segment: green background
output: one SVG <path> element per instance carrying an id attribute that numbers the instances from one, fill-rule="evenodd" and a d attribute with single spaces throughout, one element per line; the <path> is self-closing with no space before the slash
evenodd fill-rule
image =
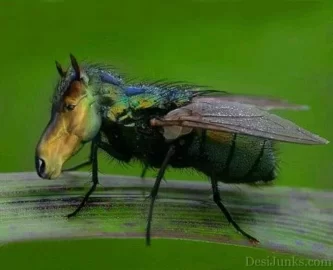
<path id="1" fill-rule="evenodd" d="M 283 111 L 278 114 L 327 139 L 332 141 L 333 90 L 333 1 L 269 1 L 265 2 L 196 0 L 190 1 L 80 1 L 52 0 L 10 1 L 0 0 L 0 60 L 0 111 L 1 121 L 0 144 L 0 172 L 34 171 L 34 148 L 50 116 L 50 99 L 58 77 L 53 60 L 57 60 L 67 67 L 69 63 L 69 53 L 73 53 L 79 61 L 86 60 L 111 64 L 130 78 L 183 80 L 235 93 L 252 94 L 279 97 L 296 103 L 309 105 L 312 110 L 304 112 Z M 52 266 L 58 269 L 81 269 L 97 267 L 127 268 L 132 261 L 140 264 L 142 269 L 169 269 L 168 264 L 178 265 L 179 269 L 231 269 L 233 264 L 244 266 L 246 253 L 261 258 L 270 254 L 259 250 L 204 243 L 193 243 L 156 240 L 150 251 L 145 248 L 143 241 L 131 240 L 94 240 L 93 244 L 88 242 L 37 243 L 10 245 L 0 249 L 0 261 L 10 262 L 15 258 L 15 264 L 23 263 L 38 251 L 42 256 L 30 261 L 33 268 L 53 260 Z M 309 146 L 281 144 L 279 157 L 281 171 L 275 185 L 317 188 L 332 190 L 333 145 Z M 102 173 L 138 175 L 141 169 L 136 165 L 124 167 L 103 157 L 100 169 Z M 197 174 L 171 170 L 166 173 L 166 179 L 187 179 L 205 181 Z M 87 149 L 70 161 L 69 165 L 82 161 L 87 155 Z M 204 258 L 199 263 L 191 264 L 191 258 L 200 258 Z M 83 264 L 88 256 L 92 264 Z"/>

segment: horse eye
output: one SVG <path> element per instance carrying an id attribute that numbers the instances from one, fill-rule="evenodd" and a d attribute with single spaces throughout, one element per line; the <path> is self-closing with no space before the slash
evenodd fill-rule
<path id="1" fill-rule="evenodd" d="M 66 104 L 65 107 L 66 110 L 70 111 L 74 110 L 74 109 L 76 105 L 70 104 Z"/>

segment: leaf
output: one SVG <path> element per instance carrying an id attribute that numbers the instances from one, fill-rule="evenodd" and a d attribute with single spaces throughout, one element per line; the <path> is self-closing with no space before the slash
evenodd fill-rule
<path id="1" fill-rule="evenodd" d="M 120 176 L 100 176 L 100 185 L 80 214 L 75 218 L 68 220 L 64 216 L 75 209 L 88 187 L 89 173 L 65 173 L 60 180 L 51 181 L 39 179 L 36 173 L 0 173 L 0 242 L 56 238 L 101 237 L 123 238 L 144 237 L 144 232 L 149 200 L 145 198 L 153 185 L 153 179 L 142 180 L 135 178 Z M 332 203 L 333 193 L 324 191 L 266 186 L 254 187 L 243 185 L 238 189 L 230 185 L 221 185 L 221 194 L 223 202 L 241 228 L 260 240 L 259 247 L 269 250 L 280 251 L 317 258 L 333 258 L 333 208 Z M 178 181 L 168 180 L 167 184 L 162 182 L 153 217 L 152 232 L 152 246 L 156 237 L 187 239 L 235 244 L 236 245 L 249 246 L 249 242 L 236 232 L 213 203 L 209 184 L 204 182 Z M 141 245 L 146 245 L 143 239 Z"/>

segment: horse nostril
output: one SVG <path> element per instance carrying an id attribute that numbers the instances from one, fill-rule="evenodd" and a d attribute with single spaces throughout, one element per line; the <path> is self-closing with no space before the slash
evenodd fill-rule
<path id="1" fill-rule="evenodd" d="M 37 174 L 42 178 L 43 178 L 45 170 L 45 161 L 43 159 L 36 157 L 35 159 L 35 163 Z"/>

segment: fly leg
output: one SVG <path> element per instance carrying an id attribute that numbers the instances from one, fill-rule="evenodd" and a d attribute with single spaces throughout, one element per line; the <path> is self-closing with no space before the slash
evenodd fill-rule
<path id="1" fill-rule="evenodd" d="M 94 192 L 98 183 L 98 163 L 97 154 L 99 138 L 99 134 L 92 142 L 91 152 L 92 172 L 92 180 L 93 184 L 89 190 L 86 194 L 84 198 L 80 204 L 74 212 L 73 212 L 66 216 L 69 218 L 70 218 L 77 215 L 78 212 L 82 209 L 92 193 Z"/>
<path id="2" fill-rule="evenodd" d="M 88 161 L 87 161 L 72 167 L 64 170 L 61 172 L 66 172 L 75 171 L 85 167 L 89 165 L 91 165 L 92 162 L 90 158 L 89 159 Z"/>
<path id="3" fill-rule="evenodd" d="M 218 183 L 216 179 L 217 178 L 211 177 L 211 182 L 213 193 L 213 197 L 214 201 L 216 204 L 220 209 L 227 219 L 233 226 L 237 231 L 247 238 L 252 243 L 259 243 L 259 241 L 255 238 L 250 235 L 241 229 L 238 224 L 234 221 L 230 214 L 223 204 L 222 205 L 220 194 L 218 188 Z"/>
<path id="4" fill-rule="evenodd" d="M 149 167 L 150 166 L 146 163 L 144 166 L 142 171 L 140 177 L 142 181 L 143 182 L 147 171 Z M 167 182 L 164 176 L 162 179 L 162 180 L 166 182 Z"/>
<path id="5" fill-rule="evenodd" d="M 95 191 L 96 187 L 98 184 L 98 158 L 97 156 L 98 148 L 100 148 L 108 153 L 114 157 L 114 158 L 127 162 L 131 159 L 131 157 L 126 155 L 121 154 L 116 151 L 108 144 L 100 141 L 100 135 L 97 135 L 95 139 L 92 141 L 91 146 L 90 158 L 88 162 L 86 162 L 86 163 L 90 162 L 92 165 L 92 180 L 93 184 L 92 186 L 86 194 L 84 198 L 81 203 L 75 211 L 67 216 L 69 218 L 74 216 L 82 209 L 92 193 Z M 85 163 L 83 163 L 82 164 L 75 166 L 75 168 L 80 167 L 78 166 L 83 167 Z"/>
<path id="6" fill-rule="evenodd" d="M 147 171 L 149 167 L 149 166 L 146 162 L 145 164 L 142 171 L 140 176 L 142 185 L 144 185 L 145 181 L 145 176 Z M 142 191 L 142 195 L 145 196 L 145 190 L 143 187 Z"/>
<path id="7" fill-rule="evenodd" d="M 129 156 L 125 155 L 118 152 L 110 145 L 104 142 L 98 141 L 96 143 L 98 147 L 99 148 L 100 148 L 106 152 L 113 157 L 121 161 L 128 162 L 132 158 Z M 93 158 L 93 148 L 94 146 L 92 142 L 91 145 L 90 153 L 88 161 L 82 163 L 65 170 L 62 172 L 75 171 L 82 168 L 92 164 Z"/>
<path id="8" fill-rule="evenodd" d="M 142 185 L 145 183 L 145 176 L 147 171 L 149 167 L 150 166 L 146 163 L 144 166 L 140 176 L 141 181 Z M 145 191 L 143 188 L 142 195 L 145 196 Z M 165 178 L 163 176 L 162 180 L 166 182 Z"/>
<path id="9" fill-rule="evenodd" d="M 140 176 L 141 179 L 144 180 L 145 176 L 149 166 L 148 165 L 147 163 L 146 163 L 143 168 L 142 172 Z"/>
<path id="10" fill-rule="evenodd" d="M 93 143 L 91 143 L 90 153 L 89 155 L 89 159 L 87 161 L 72 167 L 64 170 L 62 172 L 76 171 L 77 170 L 85 167 L 89 165 L 91 165 L 93 157 L 92 158 L 93 148 Z"/>
<path id="11" fill-rule="evenodd" d="M 174 155 L 175 151 L 175 146 L 171 145 L 165 157 L 161 167 L 156 178 L 155 183 L 151 192 L 150 195 L 151 200 L 150 205 L 146 230 L 146 243 L 149 247 L 150 243 L 150 239 L 151 235 L 150 236 L 152 217 L 154 205 L 155 200 L 158 193 L 158 191 L 161 181 L 162 180 L 169 161 L 172 156 Z"/>

